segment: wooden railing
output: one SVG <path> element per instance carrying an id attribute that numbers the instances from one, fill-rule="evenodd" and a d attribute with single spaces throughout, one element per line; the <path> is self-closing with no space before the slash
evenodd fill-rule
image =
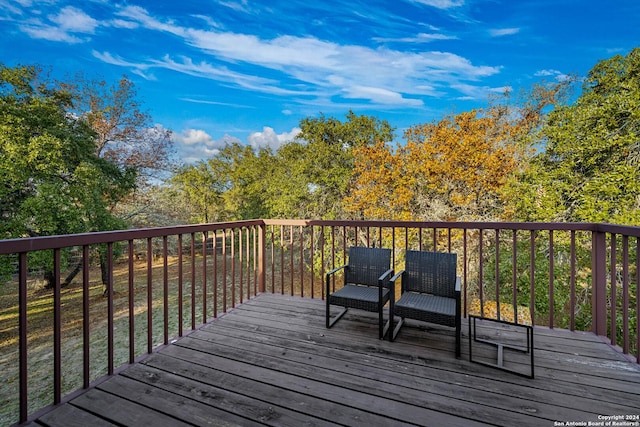
<path id="1" fill-rule="evenodd" d="M 82 392 L 223 313 L 259 293 L 269 292 L 324 299 L 323 276 L 327 271 L 344 263 L 347 247 L 355 245 L 393 248 L 394 269 L 402 268 L 405 249 L 448 251 L 458 253 L 458 273 L 462 277 L 464 316 L 470 313 L 557 328 L 594 332 L 640 364 L 640 334 L 638 289 L 640 280 L 640 228 L 598 224 L 554 223 L 476 223 L 290 220 L 255 220 L 248 221 L 9 240 L 0 241 L 0 270 L 5 272 L 0 295 L 0 330 L 2 337 L 0 364 L 4 377 L 0 397 L 0 424 L 23 423 Z"/>

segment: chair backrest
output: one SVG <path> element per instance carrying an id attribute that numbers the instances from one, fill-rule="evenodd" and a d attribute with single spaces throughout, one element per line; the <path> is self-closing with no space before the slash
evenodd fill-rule
<path id="1" fill-rule="evenodd" d="M 403 291 L 426 293 L 440 296 L 453 298 L 455 294 L 457 259 L 456 253 L 436 252 L 419 251 L 407 250 L 406 255 L 405 271 L 402 281 L 402 285 Z"/>
<path id="2" fill-rule="evenodd" d="M 348 266 L 345 270 L 345 283 L 360 284 L 371 286 L 377 286 L 379 277 L 390 269 L 391 259 L 391 250 L 387 248 L 379 248 L 357 247 L 349 247 L 348 254 Z"/>

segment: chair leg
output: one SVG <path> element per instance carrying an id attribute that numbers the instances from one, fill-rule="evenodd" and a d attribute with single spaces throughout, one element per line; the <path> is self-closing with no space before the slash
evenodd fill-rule
<path id="1" fill-rule="evenodd" d="M 395 324 L 395 328 L 388 333 L 390 334 L 389 339 L 390 341 L 394 341 L 400 329 L 404 323 L 405 319 L 403 318 L 402 317 L 396 326 Z"/>
<path id="2" fill-rule="evenodd" d="M 459 318 L 458 317 L 456 324 L 456 347 L 455 349 L 456 353 L 456 358 L 461 358 L 461 322 Z"/>
<path id="3" fill-rule="evenodd" d="M 333 327 L 334 324 L 343 317 L 344 314 L 348 311 L 348 307 L 344 307 L 332 320 L 330 317 L 330 313 L 329 304 L 327 304 L 326 323 L 326 327 L 329 328 Z"/>

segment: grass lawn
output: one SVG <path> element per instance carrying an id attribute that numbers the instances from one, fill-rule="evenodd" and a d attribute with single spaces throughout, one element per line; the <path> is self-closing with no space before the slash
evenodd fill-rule
<path id="1" fill-rule="evenodd" d="M 30 275 L 28 282 L 28 365 L 29 413 L 53 402 L 53 291 L 45 289 L 41 276 Z M 0 383 L 0 426 L 17 422 L 19 397 L 18 311 L 18 284 L 14 281 L 0 285 L 0 369 L 3 377 Z M 61 290 L 62 317 L 62 396 L 83 387 L 83 300 L 82 273 L 69 285 Z M 90 380 L 93 381 L 108 373 L 108 325 L 107 312 L 108 300 L 104 295 L 99 266 L 91 266 L 89 286 L 90 364 Z M 125 260 L 114 267 L 114 367 L 129 363 L 129 266 Z M 135 356 L 147 353 L 147 282 L 147 261 L 134 261 L 134 306 Z M 164 342 L 164 267 L 162 259 L 153 260 L 152 281 L 153 347 Z M 179 336 L 179 324 L 178 259 L 172 256 L 167 262 L 168 304 L 169 317 L 168 322 L 169 338 Z M 192 328 L 192 312 L 191 257 L 183 257 L 183 327 L 186 332 Z M 203 274 L 202 257 L 195 257 L 195 325 L 203 323 L 202 290 Z M 214 292 L 213 257 L 207 257 L 207 318 L 213 317 Z M 221 286 L 223 282 L 221 261 L 218 257 L 217 286 L 218 314 L 223 306 Z M 238 279 L 239 268 L 236 264 L 236 281 L 232 281 L 229 257 L 226 284 L 229 289 L 234 282 L 236 300 L 239 300 L 240 287 Z M 232 306 L 231 291 L 227 290 L 227 308 Z M 243 293 L 246 298 L 247 275 L 245 272 Z M 251 272 L 250 284 L 253 288 L 253 276 Z"/>

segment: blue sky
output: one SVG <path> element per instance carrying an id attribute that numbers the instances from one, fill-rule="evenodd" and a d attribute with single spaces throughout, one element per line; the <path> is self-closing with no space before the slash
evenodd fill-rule
<path id="1" fill-rule="evenodd" d="M 161 1 L 63 0 L 0 0 L 0 61 L 8 66 L 36 63 L 51 67 L 57 78 L 82 70 L 89 76 L 114 82 L 124 73 L 135 83 L 139 96 L 156 124 L 173 130 L 176 149 L 182 161 L 193 162 L 210 156 L 227 141 L 235 140 L 256 146 L 276 147 L 296 135 L 300 119 L 321 113 L 343 120 L 348 110 L 390 121 L 400 141 L 406 127 L 435 120 L 446 114 L 484 106 L 489 96 L 508 88 L 517 91 L 543 79 L 560 79 L 569 74 L 585 75 L 598 61 L 640 46 L 640 0 L 359 0 L 351 1 L 201 0 Z"/>

